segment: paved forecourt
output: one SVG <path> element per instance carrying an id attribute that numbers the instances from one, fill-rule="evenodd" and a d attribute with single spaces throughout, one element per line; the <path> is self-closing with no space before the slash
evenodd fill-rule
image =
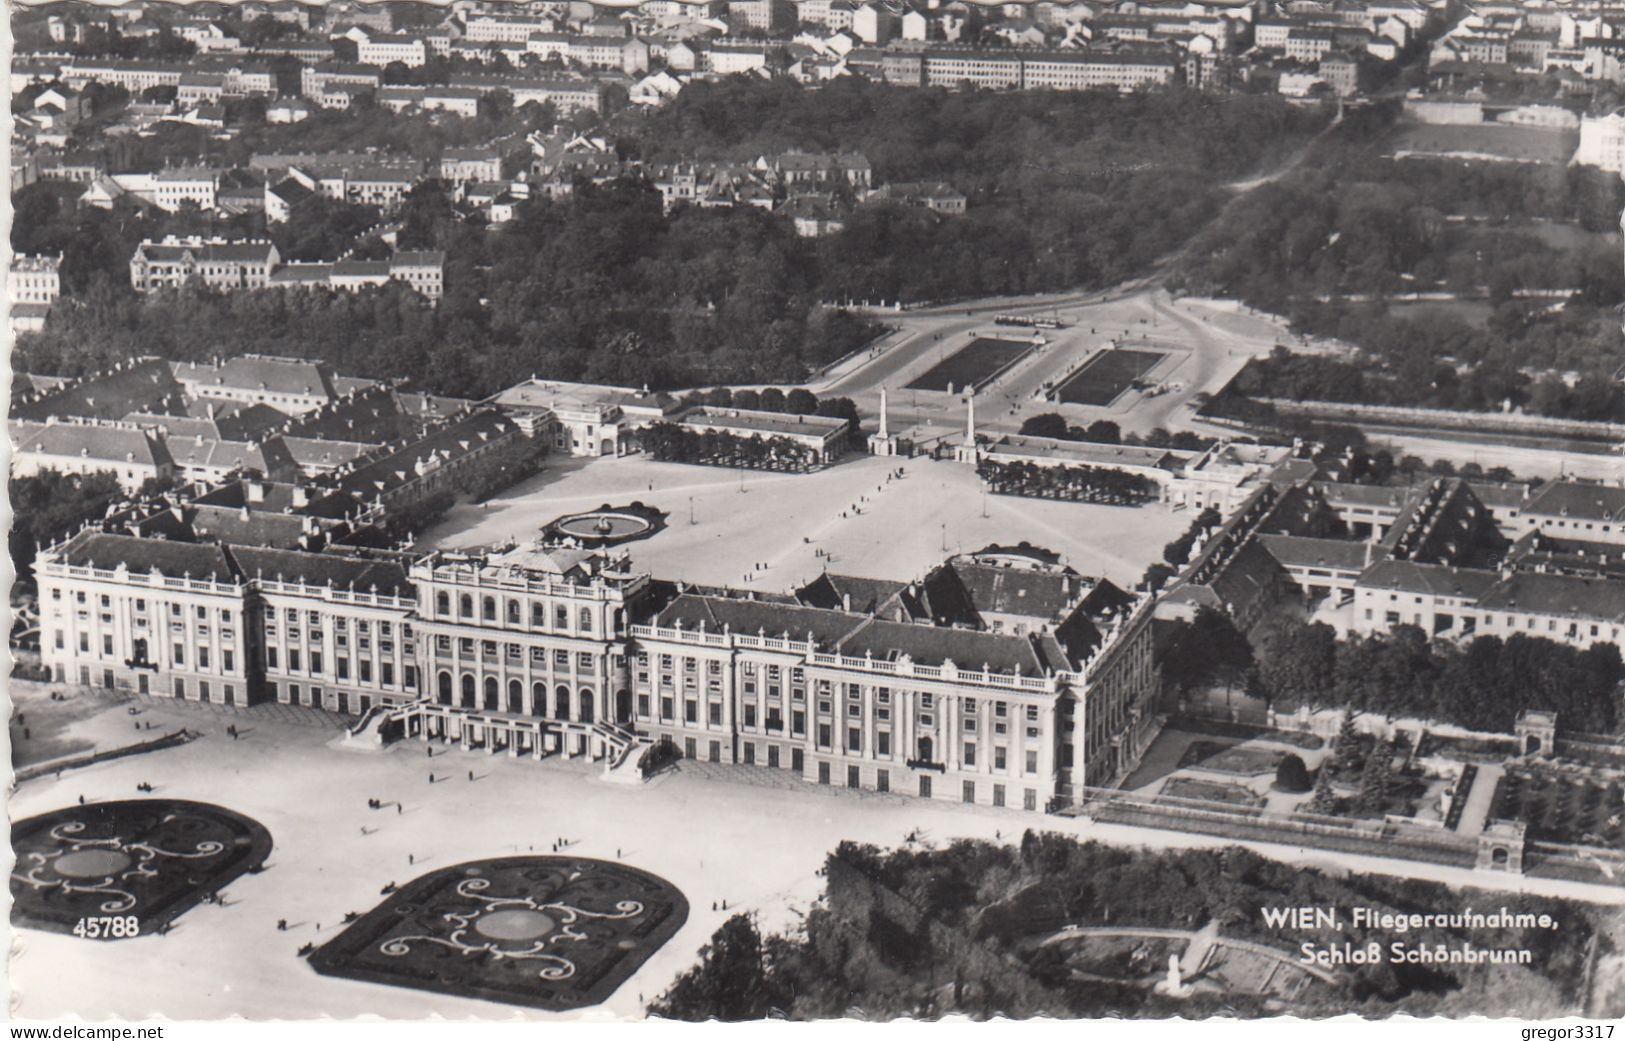
<path id="1" fill-rule="evenodd" d="M 1034 825 L 1122 844 L 1165 848 L 1222 846 L 1226 839 L 1118 826 L 796 783 L 779 772 L 690 764 L 645 786 L 612 785 L 584 761 L 528 761 L 453 751 L 427 756 L 424 745 L 409 742 L 384 753 L 342 752 L 325 729 L 261 720 L 237 743 L 223 733 L 232 715 L 157 705 L 147 711 L 205 734 L 185 746 L 25 784 L 14 795 L 13 814 L 24 819 L 86 800 L 124 800 L 144 780 L 163 798 L 205 800 L 259 821 L 277 838 L 265 870 L 232 881 L 220 904 L 195 907 L 166 936 L 102 943 L 26 928 L 17 933 L 21 954 L 11 965 L 17 1019 L 173 1017 L 190 1019 L 339 1017 L 531 1019 L 557 1016 L 541 1009 L 320 975 L 297 952 L 329 943 L 344 927 L 346 913 L 361 915 L 379 905 L 390 882 L 400 889 L 425 874 L 486 859 L 548 856 L 562 837 L 562 857 L 593 860 L 651 874 L 681 893 L 690 907 L 686 922 L 601 1003 L 572 1014 L 585 1018 L 634 1018 L 688 966 L 721 923 L 736 910 L 757 913 L 764 930 L 791 929 L 823 889 L 817 870 L 842 839 L 894 847 L 913 831 L 934 844 L 964 837 L 1012 842 Z M 1457 869 L 1282 847 L 1262 847 L 1280 857 L 1337 870 L 1374 870 L 1467 884 L 1488 880 Z M 1625 891 L 1526 878 L 1530 890 L 1625 902 Z M 386 801 L 382 809 L 368 809 L 369 797 Z"/>
<path id="2" fill-rule="evenodd" d="M 481 506 L 458 506 L 420 542 L 419 549 L 469 547 L 535 539 L 544 523 L 563 512 L 636 498 L 667 513 L 666 529 L 648 539 L 626 545 L 635 565 L 663 578 L 787 591 L 827 570 L 860 576 L 906 580 L 918 577 L 951 553 L 1025 541 L 1060 552 L 1078 572 L 1104 576 L 1129 589 L 1190 519 L 1155 503 L 1136 508 L 985 495 L 972 467 L 955 462 L 852 455 L 831 469 L 809 474 L 744 473 L 724 468 L 658 462 L 644 456 L 553 462 L 545 472 Z M 888 474 L 901 466 L 904 477 L 887 481 Z"/>

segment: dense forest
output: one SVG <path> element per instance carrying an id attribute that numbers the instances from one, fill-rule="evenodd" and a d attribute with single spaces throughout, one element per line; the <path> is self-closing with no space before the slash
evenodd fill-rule
<path id="1" fill-rule="evenodd" d="M 1352 874 L 1340 878 L 1270 860 L 1241 848 L 1163 852 L 1115 848 L 1056 834 L 1027 832 L 1017 847 L 962 840 L 942 849 L 906 848 L 889 852 L 845 842 L 825 861 L 826 893 L 793 934 L 762 936 L 749 916 L 735 915 L 718 930 L 695 965 L 649 1008 L 654 1015 L 683 1020 L 818 1019 L 858 1015 L 866 1019 L 1010 1016 L 1135 1017 L 1388 1014 L 1550 1017 L 1575 1011 L 1595 919 L 1581 906 L 1529 896 L 1498 894 L 1491 904 L 1516 912 L 1551 915 L 1562 929 L 1419 929 L 1398 935 L 1356 925 L 1346 913 L 1339 928 L 1303 934 L 1266 927 L 1260 907 L 1309 906 L 1441 913 L 1482 905 L 1482 893 L 1454 891 L 1438 883 Z M 1165 970 L 1166 961 L 1107 956 L 1074 943 L 1040 943 L 1070 925 L 1194 929 L 1216 922 L 1226 935 L 1275 947 L 1294 959 L 1303 940 L 1325 946 L 1402 940 L 1412 947 L 1528 948 L 1532 966 L 1378 964 L 1343 967 L 1341 986 L 1313 985 L 1281 1009 L 1254 995 L 1197 993 L 1180 1000 L 1154 993 L 1147 983 Z"/>
<path id="2" fill-rule="evenodd" d="M 1589 419 L 1625 419 L 1625 395 L 1610 380 L 1625 344 L 1614 309 L 1622 294 L 1618 239 L 1612 235 L 1625 199 L 1625 184 L 1617 176 L 1589 168 L 1390 158 L 1386 154 L 1391 113 L 1380 108 L 1355 115 L 1321 140 L 1301 168 L 1240 198 L 1194 238 L 1172 283 L 1175 287 L 1238 298 L 1252 306 L 1287 316 L 1299 332 L 1340 339 L 1362 349 L 1359 357 L 1279 359 L 1251 366 L 1235 389 L 1245 394 L 1479 410 L 1519 407 L 1541 414 Z M 1480 302 L 1487 319 L 1441 308 L 1403 317 L 1390 299 L 1420 291 Z M 1560 290 L 1572 295 L 1555 301 L 1536 294 Z M 1578 384 L 1558 377 L 1575 372 Z"/>
<path id="3" fill-rule="evenodd" d="M 146 215 L 129 209 L 79 211 L 61 189 L 34 184 L 15 195 L 14 249 L 64 253 L 65 296 L 46 331 L 18 338 L 18 368 L 52 374 L 76 374 L 141 352 L 186 359 L 247 350 L 329 360 L 344 373 L 403 376 L 440 393 L 481 396 L 532 374 L 666 387 L 797 381 L 869 340 L 877 327 L 824 302 L 854 298 L 915 300 L 1105 284 L 1142 271 L 1174 249 L 1215 212 L 1222 181 L 1266 167 L 1318 129 L 1327 117 L 1271 98 L 1221 98 L 1183 91 L 1120 97 L 1109 93 L 949 93 L 849 81 L 818 89 L 741 78 L 691 87 L 660 113 L 623 113 L 610 128 L 629 156 L 651 159 L 729 155 L 743 158 L 791 148 L 861 151 L 870 157 L 878 182 L 928 178 L 950 181 L 971 197 L 970 213 L 956 220 L 899 205 L 858 206 L 842 232 L 815 240 L 798 238 L 788 222 L 756 209 L 662 211 L 659 194 L 640 180 L 578 185 L 571 198 L 532 201 L 508 224 L 489 229 L 454 212 L 440 184 L 415 189 L 403 213 L 399 247 L 447 251 L 446 296 L 436 309 L 397 287 L 358 293 L 219 294 L 198 288 L 139 297 L 128 287 L 128 258 L 141 238 L 190 233 L 253 234 L 253 217 L 233 223 L 203 214 Z M 363 227 L 372 214 L 342 205 L 271 234 L 290 258 L 333 259 L 346 231 Z M 297 139 L 304 148 L 375 142 L 341 135 L 345 119 L 310 120 L 331 137 Z M 449 139 L 404 138 L 431 153 Z M 380 245 L 363 238 L 360 255 L 377 255 Z M 383 121 L 363 112 L 353 129 Z M 409 135 L 418 124 L 400 119 L 395 130 Z M 486 131 L 509 126 L 494 112 Z"/>

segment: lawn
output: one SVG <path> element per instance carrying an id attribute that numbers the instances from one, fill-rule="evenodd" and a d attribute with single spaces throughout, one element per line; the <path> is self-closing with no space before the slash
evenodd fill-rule
<path id="1" fill-rule="evenodd" d="M 1246 776 L 1273 773 L 1286 755 L 1282 752 L 1231 746 L 1207 741 L 1197 741 L 1188 746 L 1180 762 L 1181 768 L 1194 768 Z"/>
<path id="2" fill-rule="evenodd" d="M 1034 349 L 1031 342 L 978 337 L 941 361 L 906 385 L 907 389 L 933 391 L 962 392 L 968 389 L 977 390 L 1014 365 Z"/>
<path id="3" fill-rule="evenodd" d="M 1177 800 L 1189 800 L 1225 804 L 1225 809 L 1257 815 L 1262 813 L 1265 800 L 1241 785 L 1220 783 L 1184 777 L 1174 777 L 1165 785 L 1157 798 L 1157 802 L 1167 802 L 1176 806 L 1181 805 Z"/>
<path id="4" fill-rule="evenodd" d="M 1095 355 L 1053 392 L 1056 400 L 1066 403 L 1100 406 L 1109 405 L 1134 383 L 1166 357 L 1164 352 L 1124 349 L 1111 349 Z"/>

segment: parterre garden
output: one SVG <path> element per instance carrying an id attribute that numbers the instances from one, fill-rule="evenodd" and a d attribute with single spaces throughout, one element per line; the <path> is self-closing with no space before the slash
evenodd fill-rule
<path id="1" fill-rule="evenodd" d="M 146 799 L 75 806 L 19 821 L 12 826 L 12 845 L 16 858 L 10 881 L 15 925 L 85 936 L 92 939 L 124 939 L 166 930 L 172 921 L 246 872 L 258 872 L 271 852 L 272 840 L 265 828 L 249 818 L 214 805 L 170 799 Z"/>
<path id="2" fill-rule="evenodd" d="M 978 337 L 946 358 L 906 385 L 908 389 L 934 391 L 963 392 L 978 389 L 1025 357 L 1035 347 L 1030 342 Z"/>
<path id="3" fill-rule="evenodd" d="M 1164 352 L 1127 349 L 1110 349 L 1097 354 L 1089 360 L 1053 392 L 1054 399 L 1061 402 L 1097 406 L 1109 405 L 1167 356 Z"/>

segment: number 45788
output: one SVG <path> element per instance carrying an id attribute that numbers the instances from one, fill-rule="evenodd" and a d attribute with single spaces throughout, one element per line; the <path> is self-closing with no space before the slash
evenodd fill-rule
<path id="1" fill-rule="evenodd" d="M 139 936 L 139 917 L 132 915 L 126 916 L 103 916 L 79 918 L 72 931 L 75 936 L 93 939 L 124 938 Z"/>

